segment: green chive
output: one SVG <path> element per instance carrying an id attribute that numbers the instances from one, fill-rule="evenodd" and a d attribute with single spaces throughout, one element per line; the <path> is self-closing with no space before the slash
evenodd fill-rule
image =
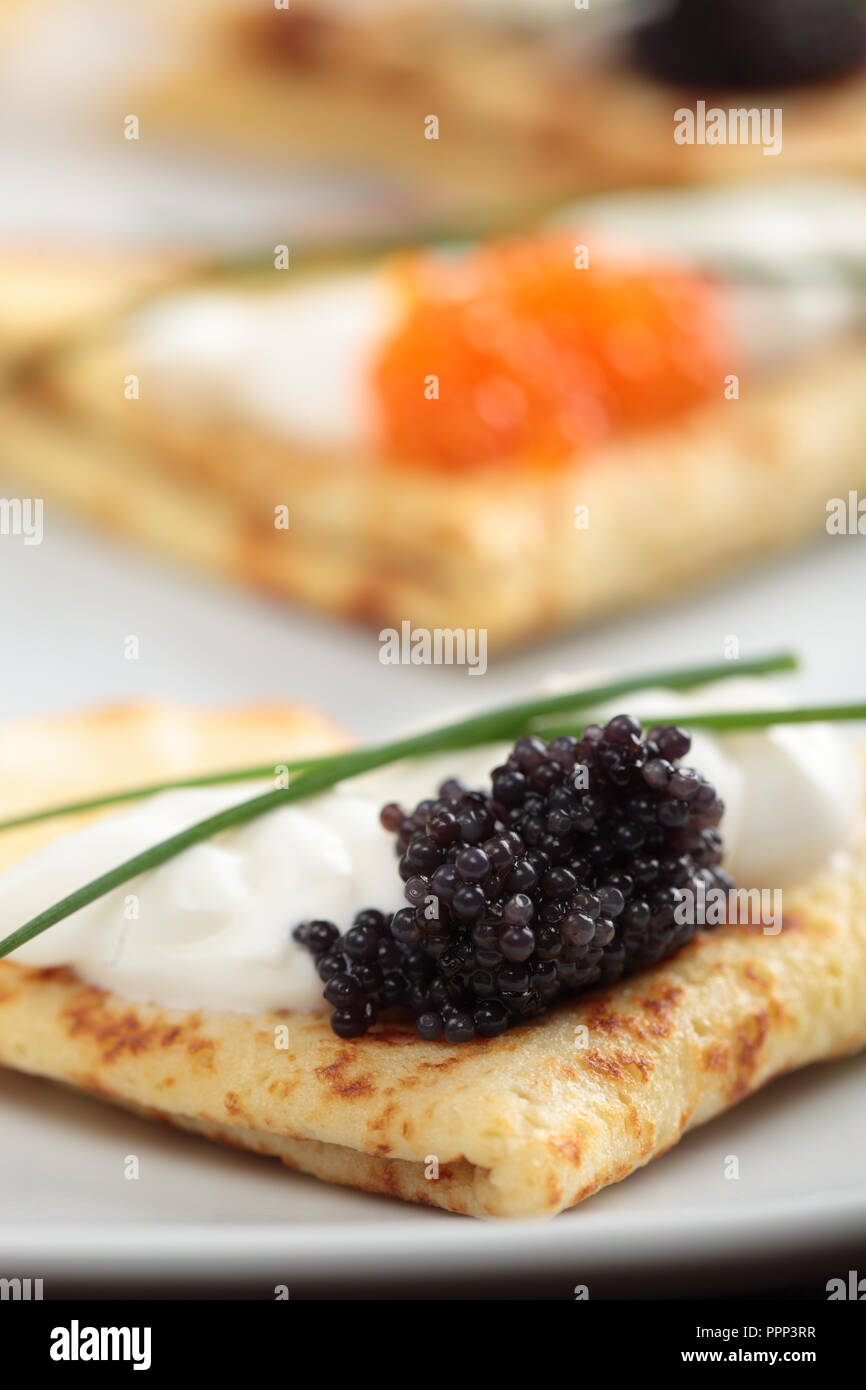
<path id="1" fill-rule="evenodd" d="M 154 795 L 163 791 L 184 788 L 193 788 L 276 777 L 277 763 L 238 770 L 221 772 L 167 782 L 148 784 L 125 790 L 104 794 L 94 798 L 61 804 L 25 814 L 0 822 L 0 831 L 18 828 L 57 817 L 92 811 Z M 291 774 L 331 759 L 327 758 L 299 760 L 281 764 Z"/>
<path id="2" fill-rule="evenodd" d="M 195 844 L 233 826 L 241 824 L 274 808 L 283 801 L 290 798 L 290 787 L 272 791 L 212 816 L 130 858 L 53 905 L 0 942 L 0 957 L 4 956 L 70 915 L 141 873 L 158 866 Z"/>
<path id="3" fill-rule="evenodd" d="M 746 661 L 716 663 L 671 671 L 666 670 L 546 697 L 537 697 L 366 751 L 373 752 L 387 751 L 389 755 L 373 767 L 407 756 L 443 751 L 519 737 L 536 717 L 586 710 L 649 686 L 682 689 L 741 676 L 756 676 L 794 670 L 797 663 L 792 653 L 781 653 Z M 102 794 L 97 797 L 53 806 L 0 821 L 0 831 L 17 828 L 55 817 L 91 811 L 179 788 L 204 786 L 274 777 L 276 765 L 287 767 L 290 773 L 318 766 L 338 766 L 347 755 L 338 754 L 212 773 L 198 777 L 159 782 Z M 354 774 L 341 772 L 335 781 Z"/>
<path id="4" fill-rule="evenodd" d="M 645 730 L 660 725 L 678 725 L 688 728 L 704 728 L 717 732 L 732 732 L 763 728 L 770 725 L 820 722 L 866 720 L 866 702 L 855 702 L 847 704 L 820 705 L 792 708 L 692 713 L 654 717 L 639 716 Z M 533 721 L 530 730 L 546 740 L 561 735 L 579 736 L 587 723 L 547 725 L 541 721 Z"/>

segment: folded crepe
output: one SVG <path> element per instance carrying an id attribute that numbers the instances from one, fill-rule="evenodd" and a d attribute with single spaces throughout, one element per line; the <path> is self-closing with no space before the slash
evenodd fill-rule
<path id="1" fill-rule="evenodd" d="M 328 1012 L 249 1015 L 200 1009 L 186 1012 L 132 1002 L 87 984 L 67 969 L 35 969 L 0 960 L 0 1063 L 51 1078 L 179 1127 L 281 1160 L 287 1167 L 342 1184 L 481 1217 L 549 1216 L 580 1201 L 667 1150 L 686 1132 L 792 1068 L 854 1052 L 866 1044 L 866 839 L 843 862 L 838 860 L 785 897 L 785 924 L 778 936 L 740 925 L 701 934 L 675 957 L 615 987 L 557 1007 L 547 1016 L 492 1040 L 455 1045 L 421 1041 L 404 1021 L 384 1021 L 358 1041 L 341 1041 L 330 1031 Z M 0 814 L 5 816 L 117 787 L 119 765 L 125 784 L 319 752 L 338 743 L 339 735 L 317 716 L 296 708 L 203 712 L 137 707 L 13 725 L 0 734 Z M 0 869 L 86 819 L 76 816 L 0 833 Z M 275 1028 L 287 1028 L 288 1047 L 275 1047 Z"/>
<path id="2" fill-rule="evenodd" d="M 57 346 L 9 354 L 10 388 L 0 396 L 0 471 L 23 496 L 39 496 L 192 564 L 336 615 L 397 629 L 404 619 L 427 629 L 487 629 L 491 656 L 543 634 L 692 589 L 824 531 L 828 500 L 866 489 L 866 339 L 855 322 L 803 340 L 793 358 L 770 367 L 740 363 L 742 340 L 721 348 L 702 397 L 574 448 L 551 467 L 528 452 L 487 462 L 475 457 L 447 466 L 390 452 L 380 439 L 353 432 L 356 388 L 333 373 L 333 362 L 360 356 L 341 329 L 331 356 L 321 360 L 338 316 L 351 323 L 361 285 L 364 332 L 380 330 L 378 299 L 369 326 L 369 295 L 388 292 L 394 267 L 387 257 L 361 276 L 347 264 L 315 279 L 301 267 L 257 280 L 229 278 L 216 290 L 190 278 L 142 312 L 127 312 L 129 283 L 109 313 L 85 315 Z M 444 421 L 469 389 L 447 343 L 422 361 L 414 385 L 420 406 Z M 442 372 L 442 400 L 423 400 L 426 367 Z M 377 384 L 360 374 L 370 414 L 377 409 Z M 726 399 L 727 373 L 741 373 L 738 399 Z M 9 343 L 27 339 L 22 305 Z M 359 373 L 374 371 L 375 349 L 367 346 Z M 304 434 L 305 411 L 316 413 L 315 432 Z M 308 298 L 314 285 L 324 288 L 326 303 Z M 703 336 L 716 343 L 709 320 Z"/>
<path id="3" fill-rule="evenodd" d="M 281 8 L 251 0 L 196 1 L 174 16 L 186 57 L 166 75 L 146 78 L 132 105 L 150 129 L 169 139 L 268 157 L 305 159 L 315 167 L 370 167 L 399 178 L 399 187 L 440 204 L 501 207 L 556 200 L 576 193 L 636 185 L 666 185 L 750 176 L 765 180 L 808 171 L 866 172 L 866 73 L 854 47 L 824 80 L 743 86 L 734 80 L 664 82 L 641 70 L 612 38 L 610 7 L 543 3 L 467 5 L 454 0 L 377 0 L 359 7 L 336 0 L 297 0 Z M 697 97 L 712 110 L 773 115 L 778 109 L 778 147 L 753 136 L 675 140 L 675 111 L 696 109 Z"/>

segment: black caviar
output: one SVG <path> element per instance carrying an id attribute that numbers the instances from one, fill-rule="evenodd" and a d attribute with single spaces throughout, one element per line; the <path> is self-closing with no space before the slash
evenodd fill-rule
<path id="1" fill-rule="evenodd" d="M 562 735 L 548 744 L 536 737 L 519 738 L 505 764 L 493 770 L 489 795 L 451 780 L 409 813 L 392 803 L 380 813 L 384 827 L 394 833 L 407 907 L 387 916 L 374 908 L 360 912 L 344 936 L 332 922 L 300 923 L 293 935 L 315 955 L 337 1035 L 347 1038 L 362 1036 L 385 1009 L 400 1006 L 412 1012 L 419 1037 L 457 1042 L 494 1037 L 513 1025 L 544 1014 L 556 998 L 607 985 L 674 952 L 691 938 L 697 928 L 674 913 L 683 890 L 731 886 L 720 865 L 722 847 L 718 827 L 724 808 L 713 787 L 680 760 L 690 751 L 690 735 L 676 726 L 655 727 L 644 737 L 636 719 L 621 714 L 604 725 L 588 725 L 580 739 Z"/>
<path id="2" fill-rule="evenodd" d="M 634 42 L 637 63 L 658 78 L 685 86 L 750 89 L 814 82 L 846 74 L 866 62 L 866 18 L 859 0 L 724 0 L 676 0 L 659 17 L 637 31 Z"/>

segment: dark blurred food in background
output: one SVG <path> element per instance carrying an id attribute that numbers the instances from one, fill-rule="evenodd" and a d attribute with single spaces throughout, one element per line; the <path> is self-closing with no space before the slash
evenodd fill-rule
<path id="1" fill-rule="evenodd" d="M 657 19 L 641 27 L 635 37 L 634 50 L 638 64 L 653 76 L 682 86 L 743 91 L 823 83 L 858 72 L 866 62 L 866 7 L 858 0 L 753 0 L 670 0 Z"/>

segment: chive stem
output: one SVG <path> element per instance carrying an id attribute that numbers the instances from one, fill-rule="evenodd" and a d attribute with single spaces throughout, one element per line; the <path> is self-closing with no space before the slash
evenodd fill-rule
<path id="1" fill-rule="evenodd" d="M 270 764 L 157 783 L 146 784 L 120 791 L 106 793 L 100 796 L 75 802 L 63 803 L 8 819 L 0 822 L 0 831 L 16 829 L 57 817 L 84 813 L 144 798 L 169 790 L 212 786 L 276 777 L 278 765 L 292 774 L 324 761 L 331 761 L 329 757 L 292 761 L 280 765 Z"/>
<path id="2" fill-rule="evenodd" d="M 638 716 L 645 729 L 660 725 L 681 725 L 687 728 L 704 728 L 718 732 L 731 732 L 763 728 L 771 725 L 866 720 L 866 701 L 844 704 L 819 705 L 790 708 L 670 714 L 659 717 Z M 548 724 L 533 721 L 530 731 L 545 739 L 561 735 L 579 736 L 586 726 L 586 722 L 578 724 Z"/>
<path id="3" fill-rule="evenodd" d="M 762 674 L 795 668 L 797 660 L 788 652 L 747 662 L 725 663 L 663 671 L 623 679 L 599 686 L 533 699 L 384 744 L 365 747 L 306 763 L 289 786 L 273 789 L 202 820 L 139 853 L 56 902 L 0 941 L 1 958 L 141 873 L 161 865 L 192 846 L 286 804 L 327 789 L 341 781 L 407 757 L 450 750 L 518 736 L 539 716 L 592 708 L 645 687 L 686 688 L 737 675 Z M 241 774 L 235 769 L 227 780 L 237 780 Z"/>
<path id="4" fill-rule="evenodd" d="M 389 752 L 383 761 L 369 764 L 376 767 L 403 757 L 457 749 L 521 736 L 534 718 L 581 711 L 652 685 L 676 690 L 742 676 L 757 676 L 794 670 L 797 663 L 793 654 L 784 652 L 746 661 L 717 663 L 652 673 L 545 697 L 535 697 L 361 752 L 372 753 Z M 343 753 L 314 758 L 298 759 L 161 782 L 101 794 L 94 798 L 55 805 L 0 821 L 0 831 L 19 828 L 59 816 L 89 812 L 179 788 L 206 786 L 274 777 L 277 766 L 286 767 L 290 774 L 320 766 L 340 766 L 349 754 Z M 341 771 L 336 781 L 355 774 Z"/>
<path id="5" fill-rule="evenodd" d="M 276 807 L 280 802 L 289 798 L 290 787 L 269 792 L 213 815 L 137 854 L 57 902 L 0 942 L 0 957 L 4 956 L 70 915 L 141 873 L 158 866 L 195 844 L 233 826 L 242 824 Z"/>

